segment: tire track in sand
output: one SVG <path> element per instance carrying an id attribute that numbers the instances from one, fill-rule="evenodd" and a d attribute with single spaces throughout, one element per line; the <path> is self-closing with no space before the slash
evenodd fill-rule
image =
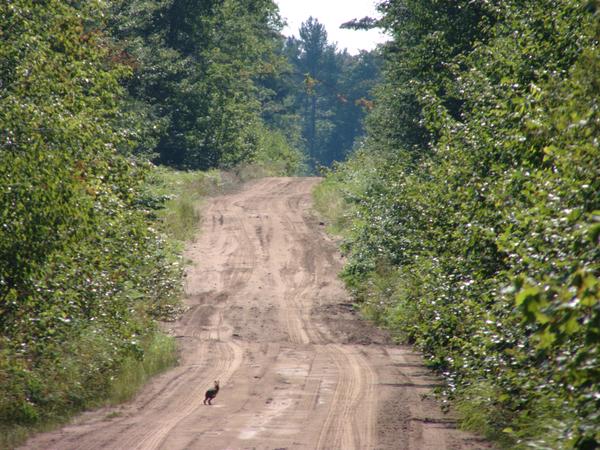
<path id="1" fill-rule="evenodd" d="M 449 430 L 424 426 L 433 415 L 431 408 L 417 404 L 422 388 L 416 375 L 401 376 L 408 370 L 402 356 L 384 352 L 385 344 L 357 345 L 351 337 L 376 334 L 341 307 L 350 301 L 337 274 L 342 267 L 334 245 L 322 232 L 318 222 L 310 216 L 310 191 L 320 181 L 315 178 L 270 178 L 249 183 L 238 192 L 207 199 L 203 205 L 204 219 L 196 240 L 188 245 L 185 256 L 192 264 L 186 271 L 187 314 L 172 327 L 180 345 L 180 366 L 156 378 L 132 401 L 124 406 L 91 413 L 71 426 L 34 438 L 24 448 L 30 450 L 175 450 L 272 449 L 318 450 L 481 449 L 487 446 L 468 446 L 458 438 L 446 438 Z M 220 379 L 221 389 L 214 407 L 203 406 L 204 390 Z M 399 380 L 411 381 L 399 401 L 395 384 Z M 414 404 L 404 405 L 404 397 Z M 381 430 L 391 430 L 382 437 Z"/>
<path id="2" fill-rule="evenodd" d="M 377 409 L 375 391 L 376 375 L 366 359 L 358 351 L 355 346 L 327 345 L 322 349 L 335 363 L 337 370 L 337 382 L 325 421 L 321 430 L 316 448 L 325 450 L 334 449 L 353 449 L 368 450 L 375 448 L 375 434 L 374 413 Z"/>
<path id="3" fill-rule="evenodd" d="M 139 450 L 151 450 L 159 448 L 164 439 L 175 426 L 199 408 L 203 407 L 204 393 L 205 386 L 197 382 L 194 388 L 188 392 L 187 401 L 183 402 L 179 401 L 176 405 L 172 405 L 165 413 L 166 419 L 159 423 L 158 428 L 146 433 L 144 437 L 136 442 L 127 442 L 123 448 L 129 448 Z M 224 385 L 228 382 L 241 363 L 243 355 L 242 350 L 239 346 L 231 342 L 227 343 L 215 343 L 215 347 L 219 350 L 217 352 L 216 364 L 203 374 L 203 378 L 208 379 L 219 379 Z"/>

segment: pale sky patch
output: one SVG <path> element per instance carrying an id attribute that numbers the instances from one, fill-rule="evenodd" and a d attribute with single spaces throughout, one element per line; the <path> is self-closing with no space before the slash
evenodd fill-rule
<path id="1" fill-rule="evenodd" d="M 366 16 L 379 17 L 375 7 L 378 1 L 372 0 L 274 0 L 279 6 L 281 15 L 288 24 L 283 31 L 284 35 L 289 36 L 293 35 L 298 37 L 300 24 L 307 20 L 309 16 L 313 16 L 326 27 L 329 43 L 337 42 L 337 46 L 339 50 L 347 49 L 350 54 L 357 54 L 359 50 L 371 50 L 379 43 L 385 42 L 388 38 L 378 30 L 359 31 L 342 29 L 338 28 L 341 24 L 354 19 L 359 19 Z"/>

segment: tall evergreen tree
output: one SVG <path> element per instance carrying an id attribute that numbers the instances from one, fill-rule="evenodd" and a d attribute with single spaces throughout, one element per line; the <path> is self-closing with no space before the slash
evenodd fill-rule
<path id="1" fill-rule="evenodd" d="M 362 120 L 370 104 L 370 92 L 379 79 L 379 59 L 374 52 L 364 52 L 357 56 L 353 56 L 344 51 L 339 51 L 334 44 L 329 43 L 325 27 L 314 18 L 310 17 L 299 29 L 299 38 L 292 37 L 286 41 L 285 52 L 291 62 L 294 72 L 292 79 L 296 86 L 290 90 L 295 99 L 294 104 L 300 115 L 303 136 L 305 140 L 307 151 L 313 165 L 329 165 L 334 161 L 343 160 L 348 152 L 352 150 L 354 142 L 362 133 Z"/>
<path id="2" fill-rule="evenodd" d="M 323 25 L 319 23 L 316 19 L 309 17 L 309 19 L 301 25 L 299 32 L 300 38 L 299 42 L 301 51 L 299 57 L 298 64 L 298 68 L 304 76 L 304 86 L 305 92 L 303 104 L 305 121 L 304 132 L 307 142 L 309 156 L 314 159 L 317 153 L 317 85 L 323 81 L 320 81 L 326 54 L 328 49 L 327 34 Z"/>

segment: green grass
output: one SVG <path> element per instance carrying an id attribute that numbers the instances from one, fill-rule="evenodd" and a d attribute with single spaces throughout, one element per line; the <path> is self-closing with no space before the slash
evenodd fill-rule
<path id="1" fill-rule="evenodd" d="M 165 335 L 161 333 L 156 333 L 151 339 L 145 350 L 143 359 L 128 358 L 124 361 L 121 371 L 111 384 L 109 400 L 109 404 L 117 404 L 128 400 L 133 397 L 136 393 L 151 377 L 168 369 L 176 364 L 177 360 L 177 350 L 174 338 Z"/>
<path id="2" fill-rule="evenodd" d="M 218 170 L 200 171 L 180 171 L 164 167 L 156 167 L 147 178 L 144 194 L 147 202 L 152 205 L 160 204 L 161 208 L 156 211 L 162 229 L 170 238 L 180 242 L 190 240 L 194 235 L 201 217 L 199 209 L 203 199 L 208 196 L 222 194 L 236 189 L 244 182 L 270 176 L 281 176 L 274 164 L 270 166 L 248 163 L 239 166 L 227 172 Z"/>
<path id="3" fill-rule="evenodd" d="M 177 358 L 176 342 L 173 338 L 158 332 L 148 337 L 147 343 L 143 347 L 143 359 L 128 358 L 124 360 L 119 372 L 110 383 L 108 393 L 98 398 L 87 392 L 90 398 L 82 400 L 81 409 L 85 409 L 121 403 L 133 397 L 138 390 L 153 376 L 166 370 L 176 364 Z M 32 434 L 52 430 L 69 421 L 77 411 L 69 410 L 56 410 L 50 415 L 45 416 L 43 420 L 28 425 L 20 424 L 0 425 L 0 449 L 12 449 L 21 444 Z M 60 380 L 55 380 L 62 385 L 67 385 L 71 383 L 68 370 Z M 55 392 L 62 390 L 63 386 L 56 386 Z M 69 361 L 65 360 L 65 364 L 69 364 Z M 89 357 L 85 354 L 84 359 Z"/>
<path id="4" fill-rule="evenodd" d="M 528 406 L 517 412 L 510 412 L 513 408 L 506 408 L 503 402 L 512 400 L 502 395 L 497 387 L 493 386 L 490 382 L 479 381 L 458 392 L 454 405 L 459 417 L 461 428 L 481 435 L 494 442 L 500 448 L 514 450 L 536 449 L 541 450 L 557 450 L 571 448 L 573 443 L 565 440 L 562 431 L 567 427 L 566 423 L 570 420 L 565 414 L 565 407 L 557 398 L 539 397 L 529 401 Z M 509 427 L 499 430 L 497 423 L 512 423 L 514 427 Z"/>
<path id="5" fill-rule="evenodd" d="M 155 213 L 160 220 L 162 230 L 171 238 L 180 242 L 184 242 L 192 238 L 196 230 L 201 217 L 199 210 L 203 198 L 233 190 L 244 182 L 265 177 L 285 175 L 286 167 L 283 161 L 275 161 L 269 164 L 251 163 L 243 164 L 228 172 L 213 170 L 204 172 L 198 171 L 180 171 L 163 167 L 156 167 L 147 178 L 144 194 L 147 202 L 152 205 L 162 205 Z"/>
<path id="6" fill-rule="evenodd" d="M 178 171 L 158 166 L 148 177 L 145 188 L 145 197 L 153 204 L 159 203 L 163 207 L 156 212 L 163 230 L 170 238 L 180 241 L 185 241 L 191 239 L 200 220 L 200 214 L 198 210 L 198 206 L 202 198 L 220 191 L 228 184 L 226 178 L 218 171 L 201 172 L 197 171 Z"/>
<path id="7" fill-rule="evenodd" d="M 499 443 L 502 448 L 508 448 L 516 443 L 510 434 L 499 432 L 493 424 L 497 422 L 501 423 L 506 422 L 506 418 L 498 416 L 502 413 L 502 408 L 493 408 L 493 400 L 498 398 L 498 393 L 496 388 L 488 383 L 481 382 L 473 384 L 470 388 L 460 393 L 459 399 L 455 403 L 455 407 L 459 417 L 461 427 L 465 430 L 474 432 L 480 435 Z"/>
<path id="8" fill-rule="evenodd" d="M 338 235 L 342 235 L 344 231 L 350 224 L 350 217 L 349 215 L 350 207 L 345 200 L 341 190 L 342 184 L 331 178 L 325 178 L 313 191 L 314 209 L 329 222 L 327 226 L 327 231 L 332 234 Z"/>
<path id="9" fill-rule="evenodd" d="M 14 448 L 25 441 L 31 432 L 29 428 L 22 426 L 15 426 L 8 428 L 0 425 L 0 449 L 5 450 L 9 450 Z"/>

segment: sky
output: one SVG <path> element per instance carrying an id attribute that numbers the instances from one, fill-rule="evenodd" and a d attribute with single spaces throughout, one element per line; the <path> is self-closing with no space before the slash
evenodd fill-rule
<path id="1" fill-rule="evenodd" d="M 329 43 L 337 42 L 338 49 L 342 50 L 346 48 L 350 54 L 357 54 L 359 50 L 372 50 L 377 44 L 386 41 L 386 36 L 376 30 L 361 31 L 338 29 L 341 24 L 353 19 L 359 19 L 366 16 L 378 17 L 375 7 L 377 0 L 274 0 L 279 6 L 281 16 L 286 20 L 287 24 L 283 31 L 284 35 L 289 36 L 294 35 L 298 37 L 298 30 L 302 22 L 306 21 L 310 15 L 316 18 L 326 27 Z"/>

